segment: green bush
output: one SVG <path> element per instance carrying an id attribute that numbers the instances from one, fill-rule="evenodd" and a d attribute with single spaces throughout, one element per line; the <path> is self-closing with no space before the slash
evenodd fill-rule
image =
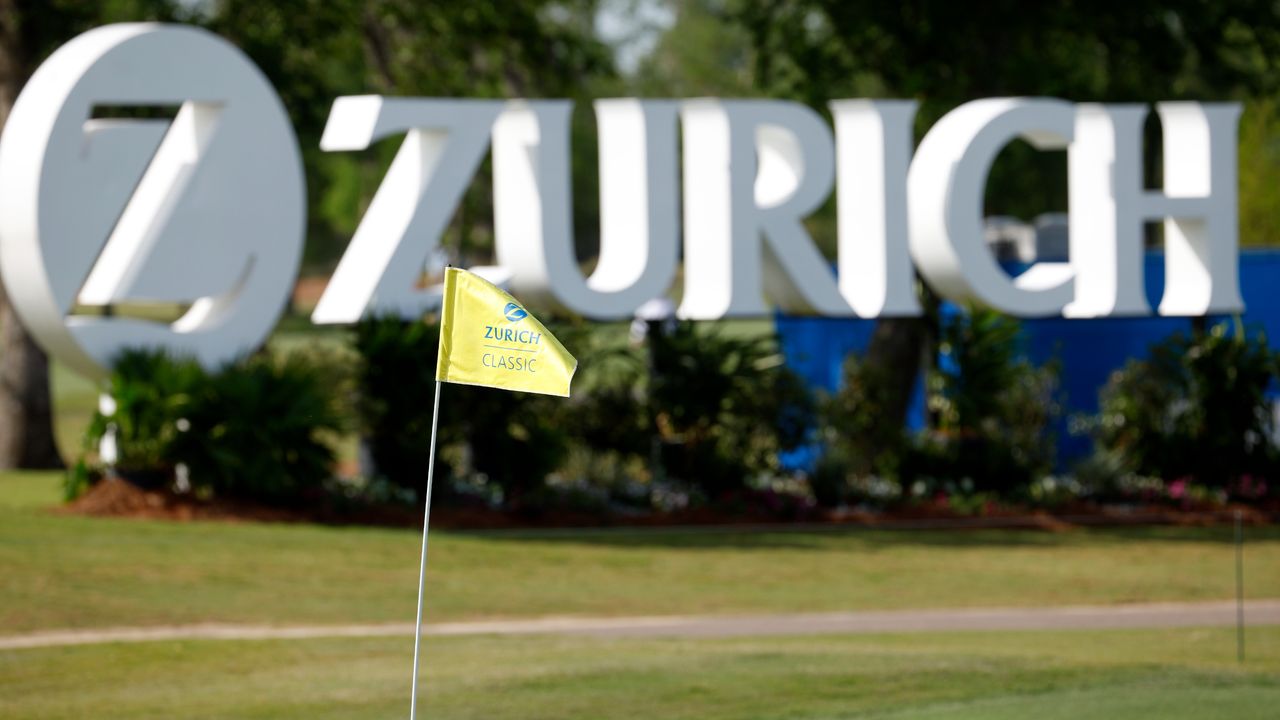
<path id="1" fill-rule="evenodd" d="M 1059 411 L 1057 366 L 1035 367 L 1020 354 L 1018 321 L 987 310 L 971 309 L 942 323 L 939 351 L 942 363 L 926 377 L 926 400 L 936 426 L 913 437 L 897 424 L 884 422 L 894 395 L 881 371 L 855 356 L 846 361 L 841 389 L 822 404 L 820 433 L 825 451 L 809 481 L 817 502 L 827 506 L 851 502 L 886 503 L 887 488 L 896 487 L 901 497 L 942 492 L 951 495 L 994 493 L 1009 498 L 1023 496 L 1034 480 L 1052 470 L 1055 443 L 1049 428 Z"/>
<path id="2" fill-rule="evenodd" d="M 344 429 L 343 417 L 338 402 L 342 385 L 339 373 L 319 360 L 295 354 L 283 359 L 259 355 L 225 367 L 210 376 L 186 411 L 184 428 L 173 441 L 173 457 L 188 467 L 190 480 L 194 488 L 206 488 L 220 496 L 274 503 L 319 498 L 337 460 L 330 440 Z"/>
<path id="3" fill-rule="evenodd" d="M 1051 426 L 1059 413 L 1057 364 L 1035 367 L 1021 354 L 1019 323 L 1014 319 L 990 310 L 970 308 L 944 322 L 939 349 L 944 362 L 930 374 L 927 383 L 929 408 L 936 418 L 938 432 L 917 456 L 920 464 L 908 472 L 915 477 L 967 481 L 975 492 L 993 492 L 1007 498 L 1024 495 L 1034 480 L 1052 471 L 1055 447 Z"/>
<path id="4" fill-rule="evenodd" d="M 567 455 L 568 445 L 562 422 L 566 402 L 559 398 L 460 385 L 449 385 L 442 390 L 438 448 L 463 447 L 467 450 L 452 456 L 470 459 L 451 468 L 442 451 L 437 454 L 435 489 L 446 502 L 455 494 L 455 485 L 474 479 L 497 487 L 505 504 L 514 507 L 545 483 L 546 476 L 560 466 Z M 420 494 L 426 489 L 439 328 L 435 320 L 412 322 L 393 317 L 365 319 L 356 325 L 355 347 L 361 358 L 356 377 L 360 423 L 378 475 Z M 555 335 L 573 344 L 566 329 L 553 328 Z"/>
<path id="5" fill-rule="evenodd" d="M 561 423 L 565 402 L 561 398 L 460 385 L 449 385 L 445 390 L 450 407 L 447 415 L 442 408 L 442 417 L 463 433 L 469 448 L 472 467 L 486 482 L 501 488 L 503 503 L 511 509 L 521 509 L 532 494 L 544 486 L 548 475 L 561 466 L 568 455 L 569 442 Z"/>
<path id="6" fill-rule="evenodd" d="M 813 416 L 813 400 L 800 379 L 786 367 L 772 337 L 733 338 L 715 329 L 699 332 L 693 323 L 686 322 L 654 343 L 654 372 L 649 399 L 650 421 L 671 449 L 664 459 L 667 470 L 712 497 L 743 488 L 750 475 L 778 472 L 777 453 L 795 448 L 806 441 Z"/>
<path id="7" fill-rule="evenodd" d="M 634 468 L 659 466 L 661 477 L 711 499 L 746 488 L 749 477 L 777 470 L 776 452 L 797 446 L 808 433 L 812 409 L 809 395 L 797 378 L 785 369 L 770 338 L 737 339 L 685 323 L 653 342 L 648 360 L 633 351 L 599 348 L 584 324 L 563 324 L 550 329 L 578 356 L 590 359 L 571 400 L 458 385 L 443 388 L 436 486 L 448 497 L 449 487 L 493 490 L 509 508 L 544 509 L 568 488 L 597 502 L 620 491 L 627 505 L 636 504 Z M 361 427 L 378 473 L 394 483 L 420 492 L 424 489 L 439 328 L 432 321 L 413 323 L 391 317 L 364 320 L 356 327 L 356 348 L 362 359 L 356 374 Z M 627 477 L 558 477 L 558 485 L 548 488 L 547 477 L 572 465 L 573 471 L 590 474 L 613 468 Z M 571 464 L 570 449 L 579 448 Z"/>
<path id="8" fill-rule="evenodd" d="M 1100 459 L 1093 462 L 1115 468 L 1117 472 L 1173 480 L 1187 477 L 1202 485 L 1237 492 L 1241 487 L 1280 476 L 1280 454 L 1272 441 L 1274 426 L 1271 404 L 1264 393 L 1280 371 L 1280 356 L 1269 348 L 1264 333 L 1247 334 L 1237 321 L 1233 332 L 1229 323 L 1217 323 L 1206 332 L 1193 335 L 1178 334 L 1152 347 L 1148 359 L 1132 361 L 1115 373 L 1100 393 L 1100 411 L 1092 425 Z"/>
<path id="9" fill-rule="evenodd" d="M 411 489 L 420 495 L 426 490 L 439 334 L 439 324 L 423 322 L 407 322 L 395 316 L 367 318 L 355 325 L 355 348 L 360 358 L 356 371 L 356 405 L 361 433 L 378 475 L 398 486 Z M 437 462 L 436 491 L 447 495 L 451 487 L 448 463 Z M 447 446 L 463 439 L 456 423 L 443 423 L 439 445 Z"/>
<path id="10" fill-rule="evenodd" d="M 888 409 L 894 396 L 884 372 L 855 355 L 845 359 L 840 389 L 820 403 L 819 424 L 823 453 L 810 477 L 810 487 L 818 504 L 827 507 L 853 502 L 885 499 L 868 497 L 864 489 L 876 484 L 870 480 L 876 478 L 897 483 L 902 463 L 911 451 L 911 441 L 904 427 L 894 422 L 885 422 L 884 418 L 892 416 Z"/>
<path id="11" fill-rule="evenodd" d="M 117 452 L 116 471 L 142 485 L 163 485 L 172 479 L 175 463 L 172 446 L 179 432 L 177 421 L 188 414 L 201 388 L 208 380 L 207 373 L 193 361 L 172 358 L 152 351 L 129 350 L 122 353 L 114 363 L 107 390 L 115 404 L 115 409 L 109 416 L 102 413 L 100 407 L 93 415 L 85 436 L 84 448 L 87 453 L 96 451 L 109 428 L 114 430 Z"/>
<path id="12" fill-rule="evenodd" d="M 149 351 L 127 351 L 114 363 L 109 388 L 117 406 L 112 415 L 95 414 L 86 435 L 85 450 L 97 449 L 109 426 L 115 425 L 119 456 L 115 469 L 124 477 L 147 484 L 168 485 L 178 464 L 186 465 L 192 489 L 224 497 L 273 502 L 293 501 L 318 492 L 330 475 L 335 458 L 328 436 L 343 428 L 336 400 L 339 386 L 335 370 L 319 361 L 296 356 L 281 361 L 259 355 L 209 373 L 192 361 Z"/>
<path id="13" fill-rule="evenodd" d="M 616 363 L 606 380 L 593 387 L 585 402 L 574 408 L 582 436 L 599 449 L 620 452 L 643 458 L 657 466 L 661 480 L 677 483 L 714 501 L 745 490 L 751 477 L 778 472 L 777 454 L 805 442 L 812 421 L 813 401 L 800 380 L 784 366 L 773 339 L 766 337 L 739 338 L 726 335 L 717 328 L 698 328 L 693 322 L 677 323 L 670 332 L 652 335 L 648 340 L 648 360 L 633 358 Z"/>

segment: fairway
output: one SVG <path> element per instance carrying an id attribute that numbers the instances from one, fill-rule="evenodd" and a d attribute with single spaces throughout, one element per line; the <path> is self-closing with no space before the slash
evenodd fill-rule
<path id="1" fill-rule="evenodd" d="M 1256 650 L 1243 670 L 1234 661 L 1231 630 L 1184 629 L 1167 631 L 967 634 L 705 640 L 593 640 L 558 638 L 430 638 L 424 650 L 425 717 L 485 720 L 586 720 L 670 718 L 743 719 L 929 718 L 933 719 L 1036 718 L 1272 718 L 1280 699 L 1280 629 L 1255 630 Z M 404 639 L 284 642 L 197 642 L 94 646 L 0 652 L 0 717 L 39 719 L 71 718 L 202 718 L 343 719 L 403 717 L 406 712 L 411 641 Z"/>
<path id="2" fill-rule="evenodd" d="M 591 531 L 481 534 L 433 533 L 427 591 L 427 621 L 554 616 L 682 615 L 918 608 L 1075 605 L 1223 600 L 1233 597 L 1233 552 L 1228 528 L 1149 528 L 1132 530 L 917 532 L 856 530 L 812 532 Z M 420 536 L 415 531 L 277 524 L 185 523 L 69 517 L 52 513 L 58 479 L 53 473 L 0 476 L 0 636 L 40 630 L 217 622 L 260 624 L 335 624 L 408 621 L 413 617 Z M 1273 527 L 1249 530 L 1247 595 L 1253 599 L 1280 597 L 1280 531 Z"/>
<path id="3" fill-rule="evenodd" d="M 1271 718 L 1280 702 L 1280 627 L 1249 628 L 1248 663 L 1238 665 L 1230 627 L 1106 631 L 943 632 L 904 634 L 697 638 L 604 638 L 540 636 L 427 637 L 424 658 L 425 717 L 497 720 L 649 718 L 836 720 L 843 718 L 1017 719 L 1026 718 Z M 885 531 L 569 531 L 481 534 L 433 533 L 426 620 L 817 612 L 847 610 L 1180 602 L 1230 599 L 1234 551 L 1226 528 L 1151 528 L 1130 530 L 925 532 Z M 230 622 L 283 626 L 412 621 L 419 537 L 415 531 L 302 525 L 90 519 L 56 514 L 56 474 L 0 475 L 0 637 L 36 631 Z M 405 637 L 292 640 L 192 640 L 0 650 L 0 718 L 388 718 L 406 714 L 412 643 Z M 1280 598 L 1280 534 L 1273 528 L 1250 529 L 1246 555 L 1251 599 Z"/>

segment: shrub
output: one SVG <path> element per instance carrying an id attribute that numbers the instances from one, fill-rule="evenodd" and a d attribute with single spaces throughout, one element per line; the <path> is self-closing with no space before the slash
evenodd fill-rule
<path id="1" fill-rule="evenodd" d="M 697 332 L 693 323 L 682 323 L 671 334 L 654 339 L 647 362 L 633 352 L 597 348 L 583 324 L 562 324 L 551 329 L 574 353 L 592 360 L 576 383 L 573 400 L 458 385 L 445 387 L 440 418 L 440 445 L 467 451 L 444 453 L 455 460 L 449 470 L 437 455 L 437 487 L 448 491 L 447 476 L 458 486 L 498 487 L 503 503 L 512 508 L 542 509 L 565 495 L 565 488 L 592 487 L 577 493 L 577 501 L 623 491 L 627 504 L 636 503 L 634 468 L 659 465 L 672 480 L 711 498 L 745 489 L 749 475 L 777 470 L 776 452 L 802 443 L 811 424 L 811 400 L 799 380 L 783 367 L 771 338 L 731 338 L 716 332 Z M 357 325 L 355 345 L 362 359 L 357 374 L 361 423 L 378 473 L 401 486 L 424 490 L 438 332 L 434 321 L 413 323 L 393 318 L 373 318 Z M 557 486 L 548 488 L 547 477 L 569 464 L 572 440 L 580 444 L 573 468 L 588 473 L 616 470 L 627 477 L 559 477 Z"/>
<path id="2" fill-rule="evenodd" d="M 425 491 L 434 397 L 439 328 L 435 320 L 414 322 L 391 317 L 365 319 L 357 324 L 355 346 L 361 358 L 356 376 L 360 421 L 377 473 L 398 485 L 415 490 L 420 495 Z M 470 469 L 487 483 L 499 487 L 504 503 L 515 506 L 544 483 L 546 476 L 560 465 L 567 455 L 568 443 L 562 425 L 565 402 L 560 398 L 451 384 L 442 393 L 438 447 L 466 446 Z M 469 468 L 449 466 L 437 452 L 436 489 L 445 501 L 454 492 L 454 478 Z M 569 333 L 555 327 L 556 336 L 566 339 Z"/>
<path id="3" fill-rule="evenodd" d="M 894 422 L 885 422 L 884 418 L 893 416 L 888 408 L 895 394 L 889 387 L 884 373 L 858 356 L 852 355 L 845 359 L 840 389 L 820 403 L 820 436 L 823 446 L 823 453 L 810 477 L 810 485 L 816 501 L 822 506 L 831 507 L 853 501 L 872 500 L 862 489 L 876 484 L 867 482 L 872 478 L 889 478 L 895 482 L 899 477 L 901 464 L 910 451 L 910 439 L 904 427 Z"/>
<path id="4" fill-rule="evenodd" d="M 568 441 L 560 421 L 565 403 L 562 398 L 451 384 L 447 389 L 450 409 L 447 414 L 442 410 L 442 418 L 461 431 L 470 450 L 470 458 L 474 471 L 501 489 L 504 505 L 519 510 L 532 493 L 544 486 L 548 475 L 560 466 L 568 456 Z"/>
<path id="5" fill-rule="evenodd" d="M 654 372 L 648 399 L 650 422 L 665 442 L 664 464 L 669 472 L 712 497 L 744 488 L 748 475 L 778 471 L 777 453 L 796 448 L 806 440 L 813 416 L 813 400 L 799 378 L 787 369 L 772 337 L 734 338 L 714 328 L 700 333 L 692 322 L 679 323 L 673 333 L 659 336 L 652 344 Z"/>
<path id="6" fill-rule="evenodd" d="M 1092 424 L 1099 454 L 1119 472 L 1165 479 L 1193 478 L 1197 483 L 1245 495 L 1244 485 L 1280 476 L 1280 456 L 1273 441 L 1274 421 L 1266 391 L 1280 369 L 1280 356 L 1269 348 L 1264 333 L 1247 334 L 1237 321 L 1234 331 L 1224 322 L 1196 335 L 1177 334 L 1152 347 L 1148 359 L 1132 361 L 1115 373 L 1100 393 L 1100 412 Z"/>
<path id="7" fill-rule="evenodd" d="M 733 338 L 716 329 L 700 330 L 692 322 L 677 323 L 669 333 L 650 335 L 646 363 L 634 357 L 617 363 L 608 379 L 593 387 L 587 400 L 575 409 L 584 436 L 599 448 L 630 454 L 656 463 L 661 474 L 655 481 L 671 480 L 702 494 L 706 499 L 718 499 L 745 490 L 750 476 L 778 471 L 777 452 L 794 448 L 806 440 L 812 422 L 813 402 L 800 380 L 783 365 L 772 337 Z"/>
<path id="8" fill-rule="evenodd" d="M 942 492 L 953 494 L 996 493 L 1008 497 L 1023 494 L 1034 480 L 1052 469 L 1054 444 L 1049 428 L 1058 411 L 1056 365 L 1036 367 L 1020 355 L 1018 322 L 990 311 L 971 309 L 942 323 L 939 366 L 926 378 L 926 400 L 937 427 L 913 437 L 902 427 L 884 420 L 897 393 L 881 370 L 854 355 L 846 360 L 841 388 L 822 404 L 821 431 L 824 453 L 809 481 L 817 501 L 828 506 L 854 501 L 878 504 L 887 502 L 887 489 L 896 488 L 901 497 Z"/>
<path id="9" fill-rule="evenodd" d="M 178 420 L 187 415 L 196 396 L 208 379 L 208 374 L 193 361 L 173 358 L 154 351 L 126 350 L 114 362 L 107 390 L 115 406 L 113 412 L 104 415 L 100 406 L 93 415 L 84 439 L 84 452 L 96 452 L 109 430 L 113 431 L 117 452 L 115 471 L 140 485 L 161 486 L 172 480 L 175 463 L 172 446 L 178 434 Z"/>
<path id="10" fill-rule="evenodd" d="M 119 450 L 116 468 L 126 479 L 167 486 L 177 465 L 186 465 L 193 488 L 226 497 L 278 502 L 293 500 L 318 490 L 330 475 L 335 455 L 324 434 L 341 430 L 341 416 L 335 404 L 335 373 L 320 362 L 296 356 L 280 361 L 258 355 L 209 374 L 192 361 L 150 351 L 127 351 L 114 363 L 109 388 L 117 407 L 111 415 L 96 413 L 84 440 L 87 451 L 98 447 L 109 426 L 115 425 Z M 77 477 L 83 478 L 87 467 L 81 462 L 77 467 Z"/>
<path id="11" fill-rule="evenodd" d="M 1052 470 L 1054 459 L 1054 439 L 1050 429 L 1060 410 L 1058 399 L 1058 371 L 1055 363 L 1036 367 L 1020 354 L 1020 325 L 1016 320 L 990 310 L 971 308 L 942 324 L 939 368 L 930 373 L 927 383 L 929 406 L 936 418 L 938 432 L 924 453 L 917 453 L 918 466 L 907 470 L 911 476 L 968 480 L 976 492 L 994 492 L 1006 497 L 1024 494 L 1034 480 Z"/>
<path id="12" fill-rule="evenodd" d="M 407 322 L 395 316 L 367 318 L 355 325 L 355 348 L 360 358 L 356 371 L 356 406 L 361 432 L 378 475 L 401 487 L 412 489 L 420 495 L 426 488 L 439 335 L 439 324 L 423 322 Z M 440 445 L 448 445 L 462 440 L 456 423 L 442 423 Z M 438 461 L 436 477 L 438 491 L 446 495 L 450 489 L 448 465 Z"/>
<path id="13" fill-rule="evenodd" d="M 187 466 L 192 487 L 209 489 L 218 495 L 274 503 L 318 497 L 331 474 L 336 458 L 329 439 L 342 431 L 344 423 L 337 401 L 341 384 L 336 370 L 315 359 L 296 354 L 280 360 L 262 354 L 225 367 L 211 376 L 186 411 L 184 430 L 173 441 L 173 457 Z"/>

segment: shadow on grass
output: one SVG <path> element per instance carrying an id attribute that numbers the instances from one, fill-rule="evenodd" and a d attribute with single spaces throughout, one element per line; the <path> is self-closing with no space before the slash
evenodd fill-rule
<path id="1" fill-rule="evenodd" d="M 1064 547 L 1085 548 L 1121 545 L 1127 542 L 1214 543 L 1229 545 L 1234 542 L 1233 530 L 1230 526 L 1202 527 L 1075 528 L 1059 531 L 1011 529 L 904 530 L 858 527 L 816 528 L 812 526 L 784 526 L 747 530 L 731 527 L 630 528 L 579 529 L 575 528 L 520 529 L 475 531 L 450 531 L 455 535 L 503 541 L 531 541 L 599 546 L 698 550 L 728 548 L 738 551 L 789 549 L 838 552 L 860 551 L 869 553 L 915 546 L 926 548 L 1047 548 Z M 1247 527 L 1245 536 L 1246 542 L 1272 542 L 1280 540 L 1280 526 Z"/>

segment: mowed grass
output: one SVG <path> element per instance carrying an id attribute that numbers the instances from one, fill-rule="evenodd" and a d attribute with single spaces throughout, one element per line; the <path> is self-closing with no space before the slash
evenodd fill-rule
<path id="1" fill-rule="evenodd" d="M 1253 630 L 1255 648 L 1246 664 L 1236 664 L 1230 629 L 859 636 L 698 640 L 611 640 L 553 637 L 429 638 L 425 647 L 420 718 L 481 720 L 748 719 L 928 718 L 937 720 L 1054 718 L 1270 719 L 1280 705 L 1280 629 Z M 0 652 L 0 717 L 36 719 L 76 718 L 295 718 L 311 720 L 404 717 L 407 713 L 411 639 L 224 642 L 211 641 L 90 646 Z"/>
<path id="2" fill-rule="evenodd" d="M 53 362 L 50 371 L 52 397 L 54 408 L 54 430 L 56 441 L 65 462 L 72 463 L 79 457 L 84 445 L 84 436 L 98 403 L 99 388 L 96 383 L 79 375 L 61 363 Z"/>
<path id="3" fill-rule="evenodd" d="M 920 532 L 854 530 L 789 532 L 599 531 L 488 534 L 433 533 L 427 582 L 426 619 L 436 621 L 505 617 L 715 614 L 977 606 L 1027 606 L 1230 599 L 1234 591 L 1234 552 L 1229 528 L 1153 528 L 1053 533 L 1036 531 Z M 337 624 L 412 620 L 416 599 L 419 535 L 415 531 L 278 524 L 187 523 L 72 517 L 53 513 L 59 479 L 54 473 L 0 477 L 0 636 L 49 629 L 221 622 L 272 624 Z M 1247 593 L 1250 598 L 1280 597 L 1280 532 L 1275 528 L 1250 529 L 1246 553 Z"/>
<path id="4" fill-rule="evenodd" d="M 644 718 L 835 720 L 842 718 L 1012 719 L 1037 718 L 1274 718 L 1280 703 L 1280 628 L 1249 628 L 1247 663 L 1235 663 L 1234 629 L 1222 628 L 1099 632 L 963 633 L 785 638 L 607 640 L 548 636 L 426 638 L 421 717 L 502 720 Z M 486 535 L 433 532 L 428 587 L 427 621 L 499 617 L 694 614 L 968 606 L 1017 606 L 1227 599 L 1233 591 L 1233 553 L 1227 529 L 1147 529 L 1130 531 L 1026 532 L 564 532 Z M 217 622 L 292 624 L 409 621 L 413 618 L 419 536 L 413 531 L 308 526 L 96 520 L 54 514 L 60 477 L 49 473 L 0 474 L 0 636 L 51 629 Z M 294 641 L 203 641 L 97 645 L 0 651 L 0 718 L 387 718 L 407 715 L 411 638 Z M 97 398 L 97 387 L 55 366 L 58 436 L 65 455 L 73 458 Z M 1246 557 L 1249 597 L 1280 597 L 1280 530 L 1249 529 Z M 283 350 L 313 345 L 312 335 L 284 333 Z"/>

